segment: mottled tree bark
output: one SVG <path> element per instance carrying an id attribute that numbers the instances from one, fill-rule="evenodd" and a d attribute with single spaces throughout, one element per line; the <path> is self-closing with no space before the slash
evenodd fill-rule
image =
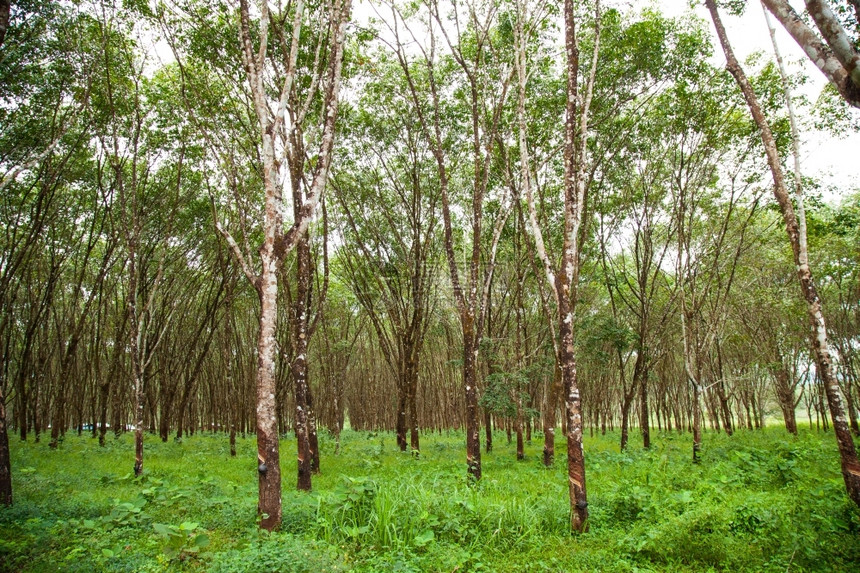
<path id="1" fill-rule="evenodd" d="M 573 329 L 574 312 L 577 300 L 576 292 L 579 275 L 583 224 L 587 187 L 586 175 L 587 135 L 589 112 L 595 79 L 599 49 L 601 11 L 599 1 L 595 3 L 593 50 L 589 76 L 582 94 L 578 89 L 579 51 L 576 34 L 575 9 L 573 0 L 564 0 L 564 14 L 567 93 L 564 147 L 564 240 L 559 272 L 556 276 L 556 286 L 558 313 L 558 358 L 566 400 L 566 411 L 568 451 L 568 472 L 571 531 L 576 532 L 588 531 L 588 508 L 585 477 L 585 465 L 582 444 L 582 412 L 580 392 L 576 375 Z"/>
<path id="2" fill-rule="evenodd" d="M 576 366 L 574 353 L 572 319 L 573 313 L 566 290 L 567 285 L 562 284 L 559 290 L 566 295 L 560 298 L 559 311 L 560 317 L 559 326 L 561 353 L 559 360 L 562 372 L 562 378 L 566 401 L 565 413 L 567 422 L 568 466 L 568 477 L 570 508 L 570 529 L 575 532 L 584 532 L 588 530 L 588 508 L 586 488 L 584 455 L 582 444 L 582 417 L 581 398 L 576 377 Z"/>
<path id="3" fill-rule="evenodd" d="M 763 0 L 763 3 L 794 39 L 811 61 L 837 89 L 842 97 L 851 105 L 856 107 L 860 106 L 860 70 L 857 66 L 858 62 L 858 53 L 846 39 L 839 23 L 833 18 L 826 17 L 821 10 L 822 2 L 806 2 L 817 25 L 823 33 L 827 43 L 821 40 L 814 30 L 808 26 L 787 0 Z"/>
<path id="4" fill-rule="evenodd" d="M 463 381 L 465 392 L 465 409 L 466 450 L 468 474 L 477 481 L 481 479 L 481 449 L 478 419 L 477 374 L 478 345 L 470 328 L 467 328 L 468 320 L 464 325 Z"/>
<path id="5" fill-rule="evenodd" d="M 268 234 L 260 251 L 262 262 L 262 272 L 260 276 L 258 291 L 261 307 L 257 352 L 256 397 L 256 428 L 258 459 L 258 514 L 261 518 L 261 528 L 271 530 L 277 527 L 281 520 L 281 477 L 277 419 L 275 363 L 276 353 L 276 343 L 275 332 L 277 317 L 277 261 L 274 255 L 274 229 Z M 274 201 L 267 201 L 266 217 L 276 217 L 274 210 Z"/>
<path id="6" fill-rule="evenodd" d="M 840 454 L 842 473 L 848 496 L 860 507 L 860 463 L 846 419 L 828 345 L 826 326 L 820 300 L 809 264 L 808 255 L 801 240 L 799 226 L 784 179 L 775 140 L 750 83 L 735 57 L 719 15 L 715 0 L 705 0 L 727 59 L 727 68 L 734 77 L 742 92 L 755 122 L 759 129 L 774 183 L 774 194 L 781 209 L 793 255 L 802 295 L 807 305 L 808 316 L 811 324 L 811 343 L 819 376 L 826 396 Z"/>
<path id="7" fill-rule="evenodd" d="M 291 325 L 292 329 L 292 344 L 293 358 L 291 366 L 296 406 L 295 430 L 297 439 L 297 490 L 311 491 L 311 478 L 313 471 L 313 455 L 310 442 L 310 395 L 307 354 L 309 342 L 309 300 L 311 288 L 311 277 L 312 271 L 310 253 L 310 237 L 306 234 L 299 242 L 296 248 L 297 259 L 296 272 L 296 296 L 293 304 Z M 300 205 L 301 196 L 299 194 L 293 201 Z"/>
<path id="8" fill-rule="evenodd" d="M 795 410 L 796 406 L 796 398 L 793 384 L 791 383 L 789 373 L 784 366 L 780 366 L 772 370 L 775 381 L 775 390 L 779 405 L 783 414 L 784 422 L 787 431 L 795 436 L 798 433 Z"/>

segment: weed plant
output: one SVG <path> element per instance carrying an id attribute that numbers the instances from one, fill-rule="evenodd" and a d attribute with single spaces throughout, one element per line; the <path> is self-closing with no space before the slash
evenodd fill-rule
<path id="1" fill-rule="evenodd" d="M 226 435 L 198 434 L 179 442 L 160 443 L 155 436 L 148 437 L 144 475 L 134 478 L 132 435 L 109 438 L 103 448 L 92 438 L 68 435 L 57 452 L 42 443 L 12 441 L 15 506 L 0 510 L 0 571 L 209 571 L 217 573 L 251 572 L 610 571 L 855 571 L 860 569 L 860 513 L 845 496 L 833 435 L 805 431 L 795 438 L 778 428 L 733 435 L 707 434 L 700 464 L 691 463 L 691 436 L 672 433 L 657 434 L 648 452 L 635 445 L 620 453 L 615 433 L 585 439 L 591 531 L 572 537 L 568 532 L 567 478 L 563 440 L 555 467 L 546 470 L 541 463 L 541 436 L 526 447 L 526 460 L 515 460 L 515 447 L 498 436 L 493 452 L 483 455 L 483 479 L 475 485 L 466 476 L 463 433 L 424 434 L 420 458 L 397 451 L 393 434 L 343 432 L 338 456 L 330 436 L 321 436 L 322 474 L 315 477 L 311 495 L 292 491 L 294 439 L 282 440 L 284 486 L 282 530 L 272 534 L 258 530 L 256 518 L 256 446 L 253 437 L 237 440 L 238 457 L 230 458 Z"/>

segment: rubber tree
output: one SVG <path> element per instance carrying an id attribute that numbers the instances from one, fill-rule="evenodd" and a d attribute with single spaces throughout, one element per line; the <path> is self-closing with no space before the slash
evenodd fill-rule
<path id="1" fill-rule="evenodd" d="M 580 47 L 577 38 L 578 12 L 572 0 L 564 2 L 564 31 L 566 63 L 566 98 L 563 152 L 564 177 L 563 240 L 558 266 L 554 265 L 548 256 L 542 232 L 538 224 L 534 198 L 530 184 L 531 170 L 526 144 L 525 93 L 527 79 L 526 40 L 527 9 L 524 3 L 518 3 L 516 68 L 518 83 L 518 123 L 520 142 L 521 185 L 528 202 L 529 220 L 538 255 L 543 265 L 546 279 L 553 292 L 556 311 L 556 361 L 561 373 L 562 390 L 565 397 L 565 411 L 568 451 L 568 476 L 571 530 L 575 532 L 587 531 L 588 508 L 585 477 L 585 465 L 582 444 L 582 416 L 581 397 L 577 376 L 574 348 L 574 313 L 577 299 L 576 286 L 578 281 L 583 237 L 582 231 L 588 185 L 587 174 L 587 137 L 600 42 L 600 3 L 596 2 L 594 8 L 594 33 L 590 60 L 584 86 L 580 86 Z"/>
<path id="2" fill-rule="evenodd" d="M 757 97 L 743 69 L 736 59 L 721 19 L 715 0 L 706 0 L 706 5 L 710 13 L 721 45 L 727 61 L 727 68 L 734 78 L 743 94 L 752 116 L 758 128 L 773 181 L 773 191 L 781 212 L 792 251 L 802 297 L 806 303 L 808 318 L 810 322 L 810 339 L 818 374 L 822 382 L 840 455 L 841 469 L 848 497 L 860 507 L 860 463 L 848 425 L 828 342 L 826 325 L 821 302 L 810 266 L 808 253 L 805 248 L 805 241 L 801 240 L 798 221 L 785 180 L 775 139 L 769 123 L 763 113 Z"/>
<path id="3" fill-rule="evenodd" d="M 860 31 L 860 15 L 854 2 L 854 30 L 846 30 L 826 0 L 805 0 L 805 6 L 818 31 L 809 26 L 801 15 L 797 13 L 787 0 L 762 0 L 762 2 L 798 44 L 810 60 L 836 89 L 846 102 L 855 107 L 860 107 L 860 51 L 857 47 L 857 36 Z"/>
<path id="4" fill-rule="evenodd" d="M 510 54 L 503 35 L 498 35 L 499 7 L 495 2 L 484 2 L 474 5 L 455 2 L 446 5 L 436 0 L 428 0 L 419 7 L 421 14 L 407 17 L 397 4 L 389 4 L 391 18 L 384 22 L 394 41 L 388 44 L 400 67 L 408 89 L 411 110 L 418 119 L 423 137 L 434 159 L 439 187 L 443 228 L 443 246 L 462 334 L 463 352 L 462 372 L 465 401 L 466 457 L 468 474 L 475 480 L 481 479 L 478 390 L 478 362 L 497 250 L 503 227 L 512 209 L 512 200 L 491 181 L 491 171 L 504 109 L 513 73 L 509 63 Z M 455 248 L 455 209 L 462 210 L 468 223 L 463 231 L 464 267 L 462 271 Z M 449 106 L 468 119 L 456 125 L 451 123 L 444 112 Z M 406 41 L 411 37 L 420 47 L 415 55 L 406 49 Z M 468 161 L 462 161 L 463 142 L 468 142 Z M 491 198 L 502 207 L 491 211 L 486 208 Z M 457 205 L 455 193 L 466 196 L 464 204 Z M 493 217 L 492 225 L 484 225 L 487 212 Z M 446 86 L 456 84 L 462 89 L 452 93 Z"/>
<path id="5" fill-rule="evenodd" d="M 285 258 L 305 236 L 322 197 L 328 177 L 334 142 L 346 29 L 351 7 L 350 0 L 334 1 L 319 12 L 307 10 L 303 1 L 278 7 L 278 12 L 272 12 L 266 0 L 258 5 L 253 23 L 249 0 L 241 0 L 239 12 L 239 42 L 259 150 L 259 170 L 264 198 L 262 221 L 263 239 L 259 249 L 259 272 L 251 267 L 253 260 L 245 242 L 245 252 L 225 227 L 216 222 L 248 280 L 257 292 L 261 310 L 257 345 L 256 408 L 257 456 L 259 496 L 258 511 L 262 528 L 272 530 L 281 522 L 281 482 L 275 378 L 278 275 Z M 323 30 L 319 43 L 325 64 L 312 72 L 322 93 L 322 106 L 314 116 L 307 115 L 319 93 L 315 89 L 302 94 L 298 77 L 300 52 L 307 48 L 302 37 L 305 24 L 319 17 Z M 319 119 L 321 130 L 315 164 L 305 180 L 294 178 L 295 162 L 306 161 L 305 155 L 294 155 L 294 139 L 309 126 L 305 121 L 313 117 Z M 296 192 L 302 197 L 291 226 L 284 230 L 285 198 L 293 199 Z M 309 490 L 310 483 L 301 470 L 308 454 L 306 443 L 299 440 L 298 487 Z M 297 400 L 297 426 L 306 432 L 306 419 L 301 400 Z M 307 361 L 307 353 L 298 353 L 294 361 Z M 270 101 L 270 93 L 278 94 L 277 101 Z M 299 190 L 293 187 L 298 183 L 308 186 Z"/>

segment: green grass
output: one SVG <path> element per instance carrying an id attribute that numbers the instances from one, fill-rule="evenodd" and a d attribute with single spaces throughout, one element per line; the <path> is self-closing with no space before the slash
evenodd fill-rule
<path id="1" fill-rule="evenodd" d="M 844 494 L 833 435 L 805 432 L 795 439 L 776 427 L 732 436 L 706 434 L 701 464 L 692 465 L 690 435 L 656 434 L 652 450 L 619 453 L 617 434 L 585 439 L 591 529 L 588 534 L 569 536 L 564 441 L 555 468 L 542 468 L 540 438 L 527 446 L 525 461 L 515 461 L 515 449 L 497 434 L 494 452 L 483 455 L 483 480 L 473 485 L 466 478 L 463 434 L 423 435 L 421 459 L 397 452 L 393 434 L 344 432 L 340 455 L 334 456 L 334 441 L 322 436 L 322 475 L 315 477 L 313 494 L 295 493 L 294 439 L 282 441 L 282 464 L 284 472 L 283 528 L 276 534 L 261 533 L 256 526 L 256 456 L 254 439 L 238 440 L 238 456 L 230 459 L 225 435 L 197 435 L 179 443 L 164 443 L 147 435 L 144 476 L 134 479 L 132 435 L 109 439 L 103 449 L 89 437 L 68 436 L 57 452 L 46 445 L 12 441 L 15 506 L 0 510 L 0 571 L 286 571 L 290 572 L 569 571 L 855 571 L 860 563 L 860 514 Z"/>

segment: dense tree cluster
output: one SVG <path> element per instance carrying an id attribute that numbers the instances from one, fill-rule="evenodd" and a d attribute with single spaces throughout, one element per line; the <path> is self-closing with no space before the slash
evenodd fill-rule
<path id="1" fill-rule="evenodd" d="M 281 485 L 278 435 L 298 435 L 298 488 L 310 490 L 312 473 L 320 470 L 318 431 L 394 430 L 399 448 L 420 455 L 420 432 L 465 429 L 469 475 L 481 479 L 481 440 L 489 451 L 496 428 L 519 444 L 541 433 L 546 465 L 554 463 L 556 426 L 567 436 L 573 530 L 588 527 L 582 433 L 621 428 L 621 447 L 649 447 L 653 430 L 690 432 L 693 457 L 707 442 L 701 432 L 760 428 L 775 415 L 795 434 L 800 423 L 846 430 L 840 445 L 848 490 L 860 402 L 860 189 L 842 189 L 834 202 L 823 202 L 815 179 L 791 163 L 800 139 L 789 89 L 799 80 L 764 58 L 744 70 L 730 57 L 728 71 L 709 64 L 714 47 L 707 22 L 594 2 L 385 0 L 363 6 L 373 17 L 351 23 L 350 0 L 274 2 L 187 0 L 175 3 L 0 1 L 0 494 L 11 504 L 8 435 L 61 447 L 65 432 L 89 432 L 103 444 L 109 432 L 137 432 L 134 472 L 143 471 L 145 433 L 166 441 L 197 432 L 257 433 L 262 526 L 278 526 Z M 846 126 L 859 92 L 857 3 L 807 2 L 808 17 L 770 0 L 763 3 L 800 43 L 818 26 L 819 65 L 841 97 L 827 99 L 822 117 Z M 798 192 L 771 200 L 774 185 Z"/>

